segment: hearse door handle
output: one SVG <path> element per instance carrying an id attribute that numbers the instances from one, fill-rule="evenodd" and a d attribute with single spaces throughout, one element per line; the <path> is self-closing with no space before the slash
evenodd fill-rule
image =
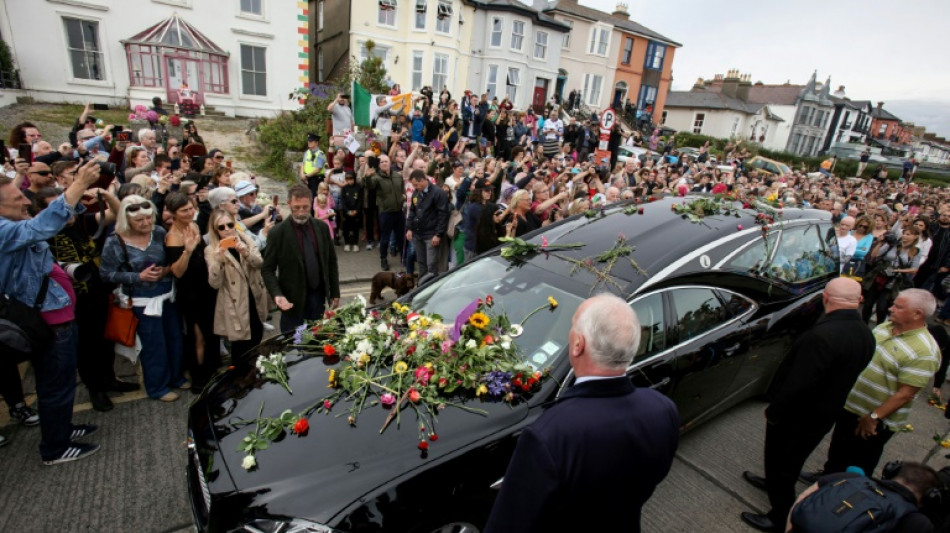
<path id="1" fill-rule="evenodd" d="M 741 343 L 737 343 L 733 345 L 724 349 L 723 351 L 724 351 L 726 357 L 730 357 L 734 355 L 741 347 Z"/>
<path id="2" fill-rule="evenodd" d="M 664 378 L 658 382 L 651 385 L 650 386 L 651 389 L 653 389 L 657 390 L 666 386 L 672 381 L 669 377 Z"/>

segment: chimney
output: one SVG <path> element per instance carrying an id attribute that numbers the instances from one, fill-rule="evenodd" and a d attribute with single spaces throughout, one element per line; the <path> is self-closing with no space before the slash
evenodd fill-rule
<path id="1" fill-rule="evenodd" d="M 841 85 L 840 85 L 837 90 L 833 93 L 834 96 L 838 98 L 845 98 L 845 86 Z"/>
<path id="2" fill-rule="evenodd" d="M 703 78 L 699 77 L 692 88 L 692 91 L 705 90 L 706 86 Z"/>
<path id="3" fill-rule="evenodd" d="M 739 74 L 738 69 L 730 69 L 723 80 L 721 92 L 723 95 L 734 98 L 736 97 L 739 81 Z"/>
<path id="4" fill-rule="evenodd" d="M 880 113 L 883 109 L 884 102 L 880 100 L 877 104 L 877 109 Z"/>
<path id="5" fill-rule="evenodd" d="M 621 2 L 617 2 L 615 10 L 610 14 L 614 17 L 623 20 L 629 20 L 630 17 L 628 9 L 628 4 Z"/>
<path id="6" fill-rule="evenodd" d="M 746 74 L 741 76 L 736 92 L 736 97 L 744 102 L 748 101 L 750 89 L 752 85 L 751 80 L 751 74 Z"/>

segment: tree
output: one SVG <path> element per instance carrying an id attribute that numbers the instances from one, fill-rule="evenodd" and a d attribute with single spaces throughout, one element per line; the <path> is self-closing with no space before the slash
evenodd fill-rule
<path id="1" fill-rule="evenodd" d="M 362 86 L 372 94 L 387 94 L 390 88 L 386 81 L 387 75 L 386 69 L 381 58 L 373 54 L 376 45 L 374 41 L 368 40 L 364 45 L 367 52 L 367 58 L 361 62 L 354 73 L 353 77 Z"/>

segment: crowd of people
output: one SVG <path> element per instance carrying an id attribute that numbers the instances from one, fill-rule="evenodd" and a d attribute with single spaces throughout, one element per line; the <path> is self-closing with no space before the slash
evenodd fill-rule
<path id="1" fill-rule="evenodd" d="M 348 96 L 340 93 L 328 106 L 333 130 L 309 135 L 297 183 L 287 188 L 285 220 L 277 198 L 263 202 L 252 174 L 232 171 L 220 149 L 205 145 L 192 121 L 181 140 L 147 127 L 136 133 L 137 142 L 83 112 L 69 138 L 55 150 L 32 122 L 20 123 L 11 131 L 0 188 L 0 247 L 7 258 L 0 265 L 0 292 L 39 309 L 53 331 L 53 342 L 31 358 L 37 378 L 38 412 L 26 405 L 15 362 L 0 358 L 0 392 L 17 422 L 41 427 L 40 457 L 48 465 L 84 458 L 99 448 L 82 440 L 98 428 L 70 422 L 77 368 L 96 411 L 112 410 L 109 392 L 134 390 L 140 385 L 117 379 L 113 370 L 116 352 L 140 361 L 145 392 L 156 401 L 175 402 L 182 390 L 200 390 L 229 355 L 242 353 L 262 341 L 272 308 L 280 311 L 280 330 L 288 331 L 338 305 L 340 294 L 338 253 L 377 252 L 383 272 L 401 267 L 422 282 L 497 246 L 500 238 L 520 236 L 564 218 L 620 202 L 647 202 L 659 196 L 707 193 L 827 210 L 835 224 L 842 268 L 862 283 L 844 278 L 826 293 L 827 316 L 847 317 L 859 340 L 840 350 L 850 354 L 869 343 L 845 365 L 851 382 L 838 376 L 823 417 L 810 433 L 802 431 L 787 406 L 770 408 L 767 440 L 782 459 L 767 455 L 764 485 L 773 496 L 773 514 L 744 517 L 749 524 L 769 530 L 780 527 L 794 502 L 794 476 L 817 441 L 833 425 L 887 437 L 906 416 L 905 402 L 936 373 L 935 395 L 945 375 L 936 341 L 924 323 L 946 299 L 936 315 L 950 324 L 950 302 L 945 281 L 950 273 L 950 195 L 946 189 L 903 180 L 860 180 L 802 169 L 780 177 L 746 165 L 751 149 L 739 141 L 714 154 L 706 144 L 690 157 L 677 150 L 675 139 L 611 128 L 606 152 L 601 152 L 598 116 L 573 115 L 555 105 L 520 111 L 508 100 L 466 93 L 456 102 L 450 93 L 424 90 L 407 116 L 384 110 L 374 119 L 378 133 L 353 143 L 356 126 Z M 129 347 L 102 338 L 111 305 L 129 306 L 138 320 L 137 340 Z M 911 331 L 917 340 L 910 350 L 930 351 L 928 357 L 905 356 L 913 365 L 892 364 L 884 347 Z M 841 472 L 858 446 L 837 432 L 827 472 Z M 817 382 L 805 355 L 797 355 L 781 383 Z M 888 438 L 880 437 L 878 447 L 861 457 L 870 475 Z M 852 400 L 854 379 L 877 392 Z M 597 335 L 596 326 L 585 322 L 576 337 Z M 884 373 L 887 395 L 872 385 Z M 814 345 L 802 345 L 792 353 L 811 354 Z M 878 325 L 872 336 L 867 324 L 873 317 Z M 668 465 L 656 471 L 656 483 L 665 475 Z M 784 391 L 799 399 L 800 387 Z M 789 443 L 790 433 L 808 441 Z M 644 502 L 655 483 L 639 495 Z"/>

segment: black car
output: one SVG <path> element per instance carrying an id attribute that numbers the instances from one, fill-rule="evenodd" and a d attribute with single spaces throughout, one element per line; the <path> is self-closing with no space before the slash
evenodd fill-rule
<path id="1" fill-rule="evenodd" d="M 332 414 L 310 417 L 311 430 L 306 438 L 287 437 L 270 445 L 258 470 L 244 471 L 238 445 L 252 429 L 237 422 L 255 419 L 263 403 L 268 413 L 303 409 L 326 395 L 327 371 L 335 366 L 320 357 L 308 357 L 293 351 L 288 333 L 267 341 L 214 380 L 189 408 L 188 476 L 195 521 L 201 531 L 295 531 L 398 532 L 479 531 L 485 522 L 521 430 L 534 421 L 573 379 L 565 348 L 574 309 L 594 292 L 612 291 L 628 299 L 639 317 L 643 333 L 639 353 L 627 374 L 637 386 L 655 388 L 670 396 L 678 405 L 684 431 L 743 400 L 764 393 L 792 339 L 814 323 L 822 312 L 820 290 L 838 271 L 837 244 L 828 212 L 751 206 L 690 197 L 623 205 L 574 217 L 528 235 L 528 243 L 587 243 L 583 248 L 505 258 L 497 248 L 401 298 L 413 308 L 451 318 L 474 299 L 493 294 L 495 306 L 513 317 L 522 316 L 551 295 L 559 302 L 558 312 L 533 317 L 516 342 L 535 369 L 550 368 L 551 376 L 522 403 L 486 403 L 474 398 L 459 400 L 487 411 L 485 416 L 448 408 L 438 416 L 440 439 L 425 453 L 420 454 L 411 420 L 403 428 L 378 432 L 387 414 L 381 409 L 364 411 L 355 428 Z M 262 380 L 253 364 L 254 356 L 285 350 L 293 395 L 276 383 Z M 629 256 L 617 255 L 614 262 L 597 259 L 620 242 L 635 248 Z"/>

